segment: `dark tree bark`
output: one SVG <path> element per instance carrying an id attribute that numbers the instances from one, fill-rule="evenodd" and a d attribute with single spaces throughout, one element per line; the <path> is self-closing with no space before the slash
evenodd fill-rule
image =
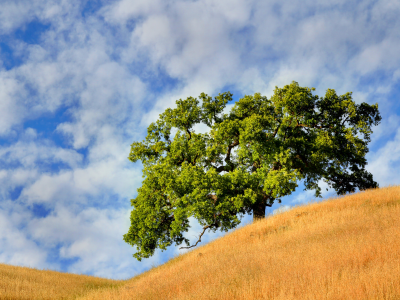
<path id="1" fill-rule="evenodd" d="M 255 204 L 253 208 L 253 222 L 263 220 L 265 217 L 265 210 L 266 206 L 265 203 L 261 202 L 255 203 Z"/>

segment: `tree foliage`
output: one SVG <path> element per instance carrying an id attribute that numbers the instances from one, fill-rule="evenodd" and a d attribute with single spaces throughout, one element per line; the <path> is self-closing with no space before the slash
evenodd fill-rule
<path id="1" fill-rule="evenodd" d="M 313 88 L 301 87 L 294 81 L 289 85 L 275 89 L 274 94 L 270 99 L 257 93 L 243 98 L 236 102 L 229 114 L 221 114 L 227 103 L 233 99 L 229 91 L 213 98 L 203 93 L 198 97 L 202 102 L 201 107 L 199 100 L 191 97 L 176 101 L 177 107 L 173 109 L 169 108 L 159 115 L 159 119 L 148 127 L 146 140 L 132 143 L 129 159 L 133 162 L 140 160 L 143 164 L 143 181 L 136 198 L 132 199 L 131 226 L 123 239 L 139 250 L 133 256 L 138 260 L 152 256 L 157 247 L 164 250 L 174 242 L 179 245 L 184 241 L 188 248 L 196 246 L 207 229 L 214 231 L 218 229 L 226 231 L 236 227 L 240 222 L 237 216 L 253 212 L 254 220 L 264 218 L 266 207 L 295 191 L 298 180 L 304 180 L 305 190 L 315 190 L 317 197 L 321 195 L 318 181 L 322 179 L 340 195 L 350 192 L 378 187 L 371 174 L 365 171 L 367 147 L 372 132 L 371 125 L 378 125 L 381 120 L 377 105 L 357 104 L 352 100 L 351 92 L 338 96 L 334 89 L 328 89 L 324 98 L 312 94 Z M 182 233 L 188 231 L 191 215 L 204 227 L 196 244 L 192 246 Z M 195 133 L 193 127 L 200 123 L 206 124 L 211 130 L 207 133 Z M 171 128 L 178 130 L 171 139 Z"/>

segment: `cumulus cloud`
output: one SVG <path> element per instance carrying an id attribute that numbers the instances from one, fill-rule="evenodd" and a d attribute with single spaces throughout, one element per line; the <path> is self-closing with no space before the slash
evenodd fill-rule
<path id="1" fill-rule="evenodd" d="M 10 201 L 6 201 L 2 200 L 0 203 L 0 240 L 2 241 L 0 251 L 0 261 L 3 262 L 14 265 L 21 265 L 26 266 L 39 267 L 46 263 L 46 256 L 47 256 L 37 244 L 26 236 L 26 232 L 20 230 L 20 225 L 30 219 L 31 215 L 22 207 Z"/>
<path id="2" fill-rule="evenodd" d="M 399 165 L 400 167 L 400 130 L 397 128 L 394 139 L 388 141 L 380 148 L 376 151 L 370 153 L 368 158 L 370 162 L 367 168 L 374 176 L 374 179 L 380 183 L 380 186 L 394 185 L 398 184 L 400 176 Z"/>
<path id="3" fill-rule="evenodd" d="M 241 1 L 236 12 L 225 11 L 224 6 L 212 5 L 205 1 L 189 2 L 180 2 L 170 7 L 160 14 L 157 9 L 152 11 L 142 6 L 123 10 L 129 1 L 122 1 L 116 6 L 107 8 L 104 14 L 122 26 L 130 19 L 139 18 L 132 31 L 131 42 L 125 53 L 131 53 L 133 61 L 140 50 L 146 53 L 151 64 L 161 65 L 171 77 L 185 80 L 187 84 L 168 97 L 163 97 L 154 105 L 155 115 L 173 103 L 173 99 L 180 99 L 182 92 L 187 96 L 190 91 L 205 91 L 211 94 L 230 84 L 239 86 L 248 93 L 260 92 L 270 96 L 276 85 L 281 86 L 295 80 L 304 85 L 316 87 L 319 95 L 323 96 L 327 88 L 335 88 L 338 93 L 353 91 L 357 102 L 363 98 L 358 96 L 364 91 L 354 89 L 359 83 L 359 77 L 382 68 L 393 72 L 394 66 L 398 65 L 397 52 L 386 56 L 388 47 L 393 52 L 399 40 L 394 32 L 385 30 L 386 25 L 376 19 L 368 20 L 368 10 L 362 3 L 343 11 L 342 3 L 333 3 L 328 6 L 321 2 L 312 7 L 307 5 L 279 4 L 272 1 L 267 3 L 256 3 Z M 388 63 L 374 63 L 380 57 L 385 58 Z M 280 66 L 276 64 L 277 59 L 285 59 L 286 63 Z M 373 9 L 385 10 L 377 3 Z M 370 60 L 369 53 L 375 52 L 374 59 Z"/>
<path id="4" fill-rule="evenodd" d="M 0 135 L 8 134 L 13 125 L 20 123 L 21 115 L 25 115 L 25 109 L 21 108 L 22 104 L 19 100 L 15 99 L 20 99 L 27 96 L 26 92 L 21 90 L 17 79 L 4 72 L 0 72 L 0 109 L 2 113 L 2 117 L 0 120 Z"/>

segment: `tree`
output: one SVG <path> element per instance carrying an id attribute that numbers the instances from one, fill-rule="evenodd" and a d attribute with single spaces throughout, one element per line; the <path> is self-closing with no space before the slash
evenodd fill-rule
<path id="1" fill-rule="evenodd" d="M 157 247 L 164 250 L 174 242 L 178 245 L 185 241 L 187 248 L 195 247 L 207 229 L 214 232 L 218 229 L 226 231 L 236 227 L 240 222 L 237 216 L 253 212 L 253 220 L 265 219 L 265 207 L 273 205 L 274 201 L 292 193 L 297 187 L 297 181 L 304 180 L 305 190 L 315 189 L 317 198 L 321 196 L 318 180 L 322 179 L 340 195 L 379 186 L 365 169 L 367 163 L 365 156 L 368 151 L 367 145 L 370 141 L 371 125 L 378 125 L 381 120 L 377 104 L 371 105 L 364 103 L 357 105 L 352 99 L 351 92 L 338 97 L 334 89 L 328 89 L 324 98 L 312 95 L 311 89 L 301 87 L 294 81 L 280 90 L 277 86 L 270 100 L 258 93 L 243 98 L 236 102 L 229 115 L 221 113 L 233 95 L 228 91 L 213 98 L 203 93 L 198 97 L 203 101 L 201 106 L 196 98 L 189 97 L 185 100 L 176 100 L 177 108 L 165 110 L 156 122 L 149 125 L 146 140 L 132 143 L 129 159 L 133 162 L 141 160 L 143 164 L 143 181 L 136 198 L 131 200 L 133 208 L 130 216 L 131 224 L 128 233 L 124 235 L 124 241 L 136 247 L 138 251 L 133 256 L 138 260 L 152 256 Z M 195 217 L 203 227 L 203 231 L 195 245 L 189 246 L 189 241 L 181 234 L 188 231 L 190 215 Z M 202 122 L 211 129 L 209 133 L 195 133 L 192 126 Z M 170 140 L 172 127 L 177 129 L 176 135 Z"/>

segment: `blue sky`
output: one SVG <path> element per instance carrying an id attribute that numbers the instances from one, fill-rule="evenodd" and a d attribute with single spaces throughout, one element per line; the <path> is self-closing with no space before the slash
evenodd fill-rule
<path id="1" fill-rule="evenodd" d="M 383 120 L 373 131 L 367 167 L 381 187 L 400 184 L 400 109 L 399 105 L 400 87 L 400 2 L 395 0 L 355 1 L 301 1 L 205 0 L 191 1 L 144 0 L 98 1 L 58 0 L 0 0 L 0 263 L 99 276 L 116 279 L 128 279 L 185 251 L 175 246 L 139 262 L 131 256 L 136 251 L 121 238 L 129 229 L 130 199 L 135 197 L 142 180 L 142 166 L 127 159 L 131 143 L 145 138 L 147 127 L 168 107 L 174 108 L 176 100 L 205 93 L 212 96 L 230 90 L 234 95 L 234 100 L 258 92 L 270 98 L 275 88 L 297 81 L 300 86 L 315 87 L 314 93 L 322 97 L 329 87 L 341 95 L 351 91 L 356 102 L 378 103 Z M 304 192 L 301 183 L 295 193 L 267 210 L 268 214 L 313 200 L 313 191 Z M 202 230 L 198 222 L 191 217 L 191 230 L 184 235 L 194 243 Z M 205 233 L 201 245 L 227 233 L 223 232 Z M 333 190 L 324 190 L 328 185 L 320 181 L 324 198 L 335 195 Z M 240 226 L 252 222 L 252 215 L 245 215 Z M 195 129 L 204 133 L 204 126 Z"/>

